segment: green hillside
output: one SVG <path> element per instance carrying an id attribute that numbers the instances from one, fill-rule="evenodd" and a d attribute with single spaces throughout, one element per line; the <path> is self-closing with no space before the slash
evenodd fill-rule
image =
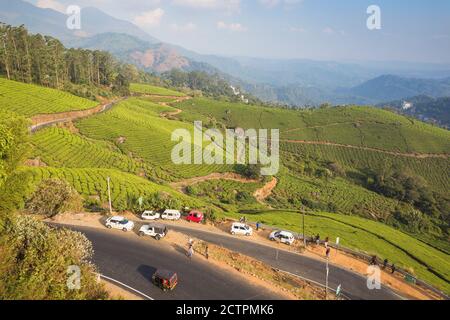
<path id="1" fill-rule="evenodd" d="M 179 129 L 185 129 L 192 133 L 193 131 L 193 124 L 172 121 L 161 117 L 160 113 L 174 110 L 173 108 L 160 105 L 136 98 L 132 98 L 119 104 L 112 110 L 106 113 L 98 115 L 79 121 L 76 125 L 80 129 L 80 133 L 85 136 L 99 140 L 105 140 L 116 144 L 119 149 L 125 154 L 131 154 L 136 158 L 142 159 L 150 165 L 160 168 L 170 174 L 169 180 L 175 180 L 188 177 L 199 176 L 203 176 L 213 172 L 223 172 L 232 170 L 229 166 L 223 165 L 175 165 L 171 159 L 171 153 L 172 149 L 178 142 L 171 141 L 171 135 L 174 130 Z M 117 140 L 122 137 L 125 142 L 117 144 Z"/>
<path id="2" fill-rule="evenodd" d="M 99 103 L 87 99 L 81 98 L 65 92 L 49 88 L 45 88 L 40 86 L 13 81 L 0 78 L 0 104 L 2 108 L 29 117 L 40 114 L 46 114 L 89 109 L 95 107 Z"/>
<path id="3" fill-rule="evenodd" d="M 28 188 L 25 197 L 29 195 L 43 179 L 56 178 L 65 180 L 74 187 L 77 192 L 86 198 L 93 197 L 106 204 L 108 200 L 107 177 L 111 178 L 111 194 L 113 206 L 116 210 L 123 210 L 130 209 L 129 204 L 132 199 L 136 199 L 141 196 L 147 198 L 159 193 L 163 198 L 172 199 L 178 206 L 197 207 L 203 207 L 206 205 L 201 201 L 197 200 L 175 191 L 168 187 L 148 181 L 147 179 L 112 169 L 97 169 L 61 168 L 40 167 L 36 168 L 25 168 L 20 171 L 19 177 L 28 182 Z"/>
<path id="4" fill-rule="evenodd" d="M 184 111 L 179 117 L 184 120 L 191 121 L 202 119 L 206 122 L 217 121 L 231 128 L 240 126 L 244 128 L 280 128 L 281 139 L 292 140 L 327 141 L 345 145 L 350 145 L 408 153 L 449 153 L 450 147 L 450 132 L 418 121 L 412 120 L 385 110 L 366 107 L 347 107 L 325 108 L 310 110 L 294 110 L 271 108 L 211 100 L 207 98 L 197 98 L 175 104 Z"/>
<path id="5" fill-rule="evenodd" d="M 147 84 L 132 83 L 130 86 L 130 91 L 134 93 L 165 96 L 171 96 L 180 97 L 185 96 L 185 94 L 172 90 Z"/>
<path id="6" fill-rule="evenodd" d="M 448 253 L 448 227 L 444 210 L 439 215 L 423 212 L 411 203 L 383 195 L 371 189 L 372 174 L 390 169 L 400 168 L 423 178 L 432 193 L 439 194 L 448 205 L 450 180 L 448 152 L 450 148 L 449 132 L 382 110 L 361 107 L 329 108 L 314 110 L 286 110 L 196 98 L 177 103 L 168 89 L 149 87 L 147 93 L 158 96 L 134 97 L 122 101 L 106 112 L 75 121 L 74 126 L 43 128 L 31 136 L 30 160 L 40 159 L 40 167 L 23 167 L 16 178 L 28 182 L 26 190 L 17 191 L 17 196 L 26 199 L 43 179 L 58 178 L 68 181 L 88 202 L 97 202 L 104 206 L 107 200 L 106 178 L 111 177 L 113 206 L 117 211 L 135 209 L 136 199 L 142 196 L 151 203 L 155 199 L 171 206 L 208 208 L 221 217 L 240 217 L 245 210 L 256 211 L 248 219 L 300 232 L 300 215 L 290 210 L 307 209 L 306 233 L 341 238 L 344 246 L 379 255 L 411 270 L 421 278 L 448 291 Z M 258 202 L 252 194 L 270 180 L 248 183 L 225 180 L 203 181 L 189 187 L 182 193 L 170 187 L 170 183 L 189 178 L 234 171 L 236 167 L 229 165 L 175 165 L 171 159 L 171 151 L 176 142 L 171 141 L 172 131 L 184 128 L 192 134 L 194 120 L 202 120 L 205 128 L 279 128 L 281 133 L 281 166 L 277 176 L 278 184 L 264 202 Z M 74 105 L 90 108 L 96 103 L 55 90 L 3 80 L 2 92 L 14 92 L 10 87 L 20 86 L 15 95 L 8 95 L 7 109 L 29 116 L 34 114 L 78 110 Z M 21 86 L 31 87 L 31 91 L 23 91 Z M 34 100 L 27 95 L 33 91 Z M 267 211 L 270 207 L 278 211 Z"/>

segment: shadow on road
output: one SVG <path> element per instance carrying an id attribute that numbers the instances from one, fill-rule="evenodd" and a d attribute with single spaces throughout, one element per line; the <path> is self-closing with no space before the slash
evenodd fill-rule
<path id="1" fill-rule="evenodd" d="M 137 269 L 138 272 L 146 279 L 151 280 L 151 279 L 153 275 L 156 271 L 157 269 L 151 266 L 145 265 L 140 265 Z"/>

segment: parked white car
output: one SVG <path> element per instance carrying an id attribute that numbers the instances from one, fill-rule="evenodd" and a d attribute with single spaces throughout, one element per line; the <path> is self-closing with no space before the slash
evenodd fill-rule
<path id="1" fill-rule="evenodd" d="M 178 220 L 181 218 L 181 214 L 179 210 L 176 210 L 166 209 L 161 216 L 162 219 L 169 220 Z"/>
<path id="2" fill-rule="evenodd" d="M 115 216 L 107 219 L 105 224 L 107 228 L 112 229 L 110 228 L 119 229 L 125 231 L 131 231 L 134 227 L 134 222 L 130 221 L 127 219 L 121 216 Z"/>
<path id="3" fill-rule="evenodd" d="M 149 223 L 151 224 L 144 225 L 140 228 L 139 232 L 139 236 L 150 236 L 156 239 L 156 240 L 160 240 L 161 238 L 165 237 L 168 231 L 167 227 L 161 224 L 153 223 Z"/>
<path id="4" fill-rule="evenodd" d="M 278 231 L 274 231 L 269 235 L 269 239 L 273 241 L 279 241 L 282 243 L 289 244 L 287 245 L 292 245 L 295 240 L 295 238 L 293 234 L 289 232 L 285 231 L 281 231 L 277 230 Z"/>
<path id="5" fill-rule="evenodd" d="M 145 220 L 156 220 L 160 218 L 160 214 L 158 212 L 150 211 L 144 211 L 141 216 L 142 219 Z"/>
<path id="6" fill-rule="evenodd" d="M 249 226 L 245 224 L 241 223 L 233 223 L 231 227 L 230 233 L 234 235 L 242 235 L 251 236 L 253 232 L 253 229 Z"/>

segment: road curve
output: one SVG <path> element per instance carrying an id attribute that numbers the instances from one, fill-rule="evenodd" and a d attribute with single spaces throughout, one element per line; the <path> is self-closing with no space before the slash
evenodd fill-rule
<path id="1" fill-rule="evenodd" d="M 222 246 L 229 249 L 257 259 L 270 265 L 275 268 L 309 279 L 324 285 L 325 281 L 326 261 L 320 260 L 282 250 L 278 250 L 278 254 L 276 248 L 246 240 L 245 238 L 232 236 L 226 234 L 222 235 L 216 233 L 170 224 L 169 228 L 211 243 Z M 329 269 L 329 287 L 335 289 L 338 285 L 342 285 L 342 291 L 348 298 L 358 300 L 398 300 L 402 298 L 386 286 L 382 286 L 380 290 L 369 290 L 367 287 L 367 278 L 355 272 L 330 264 Z"/>
<path id="2" fill-rule="evenodd" d="M 222 270 L 210 266 L 207 261 L 194 256 L 192 260 L 188 259 L 183 251 L 175 249 L 163 241 L 156 241 L 149 237 L 139 238 L 133 233 L 121 234 L 122 231 L 75 226 L 62 226 L 83 233 L 92 242 L 94 249 L 94 262 L 98 268 L 100 273 L 119 281 L 157 300 L 270 300 L 281 299 L 275 293 L 262 287 L 249 284 L 240 277 L 228 274 Z M 169 269 L 177 272 L 179 277 L 179 284 L 173 292 L 164 292 L 153 285 L 150 281 L 151 276 L 158 268 Z"/>

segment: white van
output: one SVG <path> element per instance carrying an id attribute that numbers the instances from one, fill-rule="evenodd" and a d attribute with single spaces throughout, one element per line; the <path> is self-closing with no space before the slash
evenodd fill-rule
<path id="1" fill-rule="evenodd" d="M 161 216 L 162 219 L 169 220 L 178 220 L 181 218 L 181 214 L 179 210 L 176 210 L 166 209 Z"/>
<path id="2" fill-rule="evenodd" d="M 141 216 L 142 219 L 145 220 L 156 220 L 160 218 L 160 214 L 156 212 L 152 211 L 144 211 Z"/>
<path id="3" fill-rule="evenodd" d="M 245 224 L 241 223 L 233 223 L 230 230 L 231 234 L 236 235 L 242 235 L 251 236 L 253 232 L 253 229 L 249 226 Z"/>
<path id="4" fill-rule="evenodd" d="M 282 243 L 289 244 L 287 245 L 292 245 L 295 240 L 295 238 L 293 234 L 289 232 L 285 231 L 280 231 L 276 230 L 278 231 L 274 231 L 269 235 L 269 239 L 273 241 L 279 241 Z"/>

